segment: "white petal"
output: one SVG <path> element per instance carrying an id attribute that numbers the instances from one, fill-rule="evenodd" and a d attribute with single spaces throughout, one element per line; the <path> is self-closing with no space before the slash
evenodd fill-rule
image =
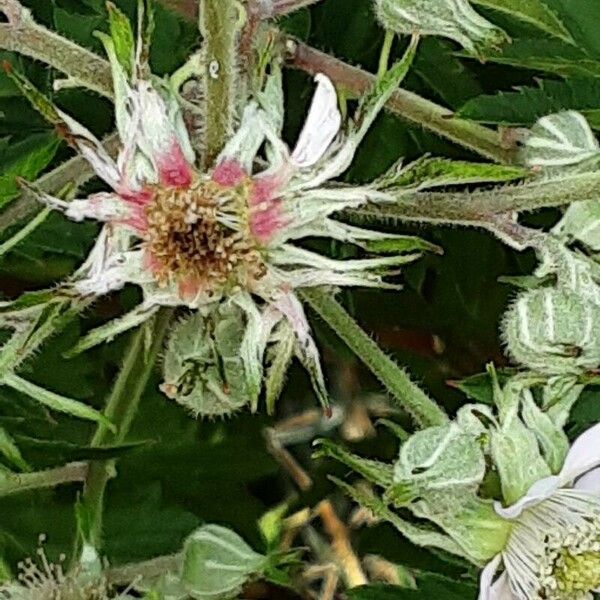
<path id="1" fill-rule="evenodd" d="M 486 566 L 483 570 L 480 577 L 479 591 L 478 600 L 517 600 L 510 588 L 508 577 L 506 572 L 501 575 L 494 583 L 493 580 L 501 560 L 501 555 L 497 554 Z"/>
<path id="2" fill-rule="evenodd" d="M 600 422 L 579 436 L 573 443 L 568 453 L 561 471 L 559 477 L 563 485 L 573 482 L 576 478 L 582 475 L 600 465 Z"/>
<path id="3" fill-rule="evenodd" d="M 90 163 L 97 175 L 112 187 L 116 188 L 120 179 L 120 175 L 115 163 L 103 147 L 99 140 L 88 130 L 62 111 L 58 111 L 58 113 L 68 129 L 73 141 L 81 155 Z"/>
<path id="4" fill-rule="evenodd" d="M 291 158 L 293 163 L 298 167 L 303 168 L 311 167 L 321 159 L 340 130 L 341 122 L 341 115 L 338 109 L 336 90 L 329 78 L 322 74 L 318 74 L 315 78 L 318 84 L 307 119 Z"/>
<path id="5" fill-rule="evenodd" d="M 559 488 L 563 487 L 561 481 L 558 476 L 551 476 L 542 479 L 533 484 L 525 495 L 519 501 L 508 507 L 504 508 L 499 502 L 495 502 L 494 506 L 496 513 L 506 519 L 512 520 L 518 518 L 522 512 L 526 509 L 536 505 L 552 496 Z"/>
<path id="6" fill-rule="evenodd" d="M 117 194 L 105 193 L 98 193 L 86 199 L 75 199 L 67 203 L 64 209 L 64 214 L 73 220 L 80 221 L 89 218 L 104 222 L 119 220 L 125 220 L 129 217 L 131 212 L 127 206 Z"/>
<path id="7" fill-rule="evenodd" d="M 579 490 L 600 494 L 600 468 L 597 468 L 590 471 L 579 478 L 575 483 L 574 487 Z"/>
<path id="8" fill-rule="evenodd" d="M 240 164 L 247 172 L 251 172 L 253 163 L 258 152 L 265 139 L 265 135 L 266 128 L 264 111 L 260 110 L 256 103 L 252 102 L 245 107 L 240 124 L 236 132 L 229 140 L 216 161 L 217 165 L 226 161 L 234 160 Z"/>

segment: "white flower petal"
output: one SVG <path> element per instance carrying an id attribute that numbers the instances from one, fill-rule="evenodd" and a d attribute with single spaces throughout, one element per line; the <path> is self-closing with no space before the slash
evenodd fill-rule
<path id="1" fill-rule="evenodd" d="M 322 74 L 318 74 L 315 78 L 318 83 L 317 89 L 314 95 L 307 119 L 291 157 L 293 164 L 300 168 L 306 168 L 312 166 L 321 159 L 340 130 L 341 122 L 341 115 L 338 108 L 336 91 L 330 79 Z"/>
<path id="2" fill-rule="evenodd" d="M 583 475 L 576 480 L 574 487 L 576 489 L 589 492 L 596 494 L 600 494 L 600 468 L 596 468 Z"/>
<path id="3" fill-rule="evenodd" d="M 524 510 L 536 505 L 552 496 L 558 489 L 562 487 L 561 480 L 556 476 L 551 476 L 542 479 L 533 484 L 525 495 L 519 501 L 508 507 L 504 508 L 499 502 L 495 502 L 494 506 L 496 513 L 506 519 L 512 520 L 518 518 Z"/>
<path id="4" fill-rule="evenodd" d="M 82 156 L 90 163 L 97 175 L 114 188 L 118 186 L 120 179 L 120 175 L 115 163 L 103 147 L 99 140 L 90 132 L 67 114 L 61 111 L 57 111 L 67 128 L 73 142 Z"/>
<path id="5" fill-rule="evenodd" d="M 600 465 L 600 422 L 579 436 L 573 443 L 568 453 L 561 471 L 558 476 L 563 486 L 568 483 L 572 482 L 581 475 Z"/>
<path id="6" fill-rule="evenodd" d="M 509 585 L 509 581 L 506 571 L 494 582 L 493 581 L 501 560 L 501 555 L 498 554 L 488 563 L 482 571 L 480 577 L 479 591 L 478 600 L 517 600 L 512 592 Z"/>

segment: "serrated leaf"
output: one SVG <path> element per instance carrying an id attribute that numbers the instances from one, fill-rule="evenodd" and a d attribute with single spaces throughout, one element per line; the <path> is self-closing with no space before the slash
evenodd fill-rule
<path id="1" fill-rule="evenodd" d="M 4 429 L 0 426 L 0 454 L 10 463 L 14 466 L 23 471 L 29 471 L 32 469 L 24 459 L 19 448 L 11 435 Z"/>
<path id="2" fill-rule="evenodd" d="M 591 57 L 579 48 L 557 40 L 524 38 L 514 40 L 512 44 L 499 51 L 490 51 L 485 54 L 485 61 L 533 70 L 545 71 L 566 78 L 600 77 L 600 61 Z"/>
<path id="3" fill-rule="evenodd" d="M 476 4 L 501 12 L 532 25 L 549 34 L 559 38 L 569 43 L 573 43 L 572 37 L 568 30 L 555 12 L 540 0 L 471 0 Z"/>
<path id="4" fill-rule="evenodd" d="M 233 597 L 250 576 L 263 570 L 266 565 L 266 557 L 256 552 L 236 533 L 227 528 L 216 525 L 205 525 L 192 534 L 186 541 L 184 549 L 184 562 L 181 573 L 181 579 L 187 591 L 195 598 L 205 600 L 216 600 L 223 597 Z"/>
<path id="5" fill-rule="evenodd" d="M 467 102 L 457 113 L 461 117 L 485 123 L 503 125 L 532 125 L 543 116 L 563 110 L 574 109 L 587 116 L 588 112 L 600 110 L 600 81 L 593 79 L 575 79 L 563 82 L 548 80 L 541 80 L 538 87 L 528 86 L 513 92 L 503 92 L 493 95 L 482 95 Z"/>

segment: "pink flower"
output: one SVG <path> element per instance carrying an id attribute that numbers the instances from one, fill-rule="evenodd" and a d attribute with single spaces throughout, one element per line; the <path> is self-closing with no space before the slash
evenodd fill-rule
<path id="1" fill-rule="evenodd" d="M 369 241 L 396 237 L 347 225 L 331 218 L 332 213 L 370 201 L 390 202 L 390 197 L 368 186 L 327 185 L 327 181 L 342 174 L 351 163 L 357 146 L 385 101 L 385 94 L 370 106 L 360 125 L 340 140 L 341 119 L 335 89 L 327 76 L 317 75 L 317 87 L 308 116 L 293 152 L 279 139 L 283 118 L 280 73 L 273 74 L 259 100 L 246 106 L 237 133 L 230 139 L 210 173 L 199 172 L 177 100 L 166 86 L 158 89 L 145 79 L 129 82 L 113 51 L 111 39 L 104 39 L 114 75 L 116 123 L 122 146 L 115 162 L 91 133 L 58 110 L 70 140 L 112 190 L 68 203 L 41 193 L 40 199 L 75 220 L 94 219 L 107 223 L 88 260 L 75 275 L 73 286 L 83 294 L 104 294 L 130 283 L 142 286 L 145 306 L 180 305 L 195 309 L 226 300 L 245 306 L 251 321 L 258 313 L 261 323 L 254 328 L 261 341 L 258 353 L 260 359 L 281 318 L 291 323 L 297 339 L 297 353 L 310 372 L 323 399 L 325 391 L 317 353 L 302 306 L 294 294 L 296 288 L 328 285 L 395 287 L 383 282 L 382 273 L 415 257 L 393 256 L 338 261 L 295 245 L 294 241 L 308 237 L 326 237 L 363 246 Z M 265 147 L 266 167 L 255 172 L 259 150 Z M 389 97 L 405 70 L 399 69 L 397 79 L 390 81 L 386 93 Z M 248 297 L 260 310 L 251 312 Z"/>

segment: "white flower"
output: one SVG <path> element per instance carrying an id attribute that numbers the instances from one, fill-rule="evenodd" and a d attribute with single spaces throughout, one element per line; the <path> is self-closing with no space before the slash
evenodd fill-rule
<path id="1" fill-rule="evenodd" d="M 244 308 L 253 328 L 260 333 L 260 347 L 252 354 L 261 359 L 279 320 L 289 320 L 297 340 L 297 354 L 309 371 L 323 401 L 325 393 L 317 352 L 301 303 L 294 294 L 294 289 L 321 285 L 395 287 L 384 282 L 381 275 L 416 256 L 392 256 L 337 261 L 291 243 L 305 237 L 326 237 L 366 247 L 368 241 L 398 237 L 351 226 L 329 218 L 332 213 L 372 201 L 388 202 L 393 198 L 369 188 L 325 184 L 349 168 L 357 147 L 378 112 L 406 72 L 416 48 L 413 42 L 405 60 L 378 86 L 378 96 L 370 96 L 359 122 L 342 141 L 338 136 L 342 122 L 334 86 L 325 75 L 316 75 L 317 87 L 307 120 L 292 153 L 278 135 L 283 121 L 279 74 L 272 76 L 259 103 L 254 101 L 245 108 L 239 128 L 207 174 L 196 171 L 195 157 L 177 101 L 168 88 L 139 78 L 129 82 L 109 39 L 103 38 L 113 69 L 116 123 L 122 146 L 115 162 L 92 134 L 67 115 L 55 109 L 66 136 L 113 191 L 67 202 L 36 191 L 41 200 L 75 220 L 90 218 L 107 223 L 90 256 L 74 277 L 74 285 L 81 294 L 101 295 L 130 283 L 142 286 L 145 306 L 182 306 L 201 310 L 227 298 Z M 255 174 L 259 150 L 265 147 L 267 166 Z M 256 323 L 256 313 L 263 317 L 262 325 Z"/>
<path id="2" fill-rule="evenodd" d="M 483 570 L 480 583 L 479 600 L 587 600 L 592 598 L 592 591 L 600 589 L 600 423 L 584 433 L 573 443 L 560 473 L 540 480 L 533 485 L 524 497 L 510 507 L 504 508 L 497 503 L 496 512 L 513 525 L 505 548 Z M 505 571 L 494 581 L 495 574 L 501 562 Z"/>

